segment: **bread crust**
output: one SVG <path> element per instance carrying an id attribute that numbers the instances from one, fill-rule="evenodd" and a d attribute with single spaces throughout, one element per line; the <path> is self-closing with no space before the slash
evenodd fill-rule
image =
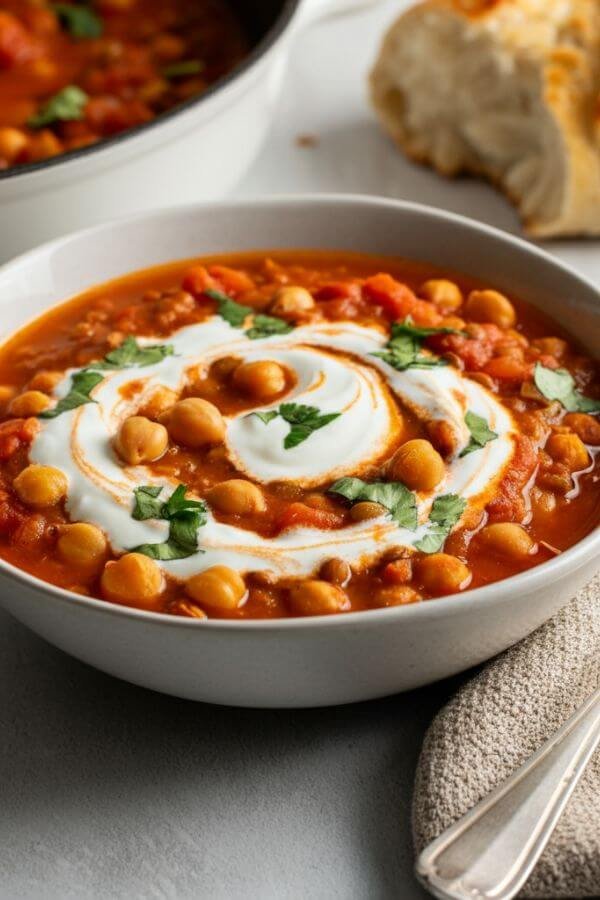
<path id="1" fill-rule="evenodd" d="M 533 236 L 600 235 L 600 0 L 425 0 L 402 14 L 386 33 L 370 79 L 371 98 L 382 125 L 411 159 L 431 166 L 448 177 L 464 172 L 486 177 L 501 188 L 518 207 L 527 232 Z"/>

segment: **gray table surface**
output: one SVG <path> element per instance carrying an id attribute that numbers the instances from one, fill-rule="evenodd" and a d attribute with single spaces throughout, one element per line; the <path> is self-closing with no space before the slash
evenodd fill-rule
<path id="1" fill-rule="evenodd" d="M 424 730 L 436 709 L 456 688 L 456 680 L 381 701 L 337 708 L 293 711 L 243 710 L 197 704 L 152 693 L 103 675 L 44 643 L 7 615 L 0 612 L 0 796 L 0 896 L 6 900 L 70 898 L 129 898 L 227 898 L 389 898 L 415 900 L 426 896 L 413 879 L 409 818 L 412 781 Z"/>

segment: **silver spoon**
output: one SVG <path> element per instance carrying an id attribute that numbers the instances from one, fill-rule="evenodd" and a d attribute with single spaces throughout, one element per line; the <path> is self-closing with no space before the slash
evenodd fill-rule
<path id="1" fill-rule="evenodd" d="M 419 856 L 416 866 L 416 875 L 429 892 L 440 900 L 509 900 L 517 894 L 529 876 L 546 845 L 568 800 L 600 740 L 600 687 L 523 766 L 429 845 Z"/>

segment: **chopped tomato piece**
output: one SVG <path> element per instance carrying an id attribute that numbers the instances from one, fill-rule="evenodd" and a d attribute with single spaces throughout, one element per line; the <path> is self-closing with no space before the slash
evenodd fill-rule
<path id="1" fill-rule="evenodd" d="M 0 535 L 6 536 L 15 532 L 23 522 L 25 517 L 21 510 L 17 508 L 14 501 L 6 491 L 0 491 Z"/>
<path id="2" fill-rule="evenodd" d="M 505 474 L 499 484 L 494 499 L 486 506 L 490 522 L 522 521 L 525 515 L 526 507 L 523 491 L 534 472 L 538 462 L 536 447 L 532 439 L 525 435 L 518 435 L 515 439 L 515 451 Z"/>
<path id="3" fill-rule="evenodd" d="M 13 419 L 1 424 L 0 425 L 0 461 L 6 461 L 18 451 L 20 447 L 29 444 L 33 439 L 39 428 L 39 424 L 36 418 L 20 419 Z"/>
<path id="4" fill-rule="evenodd" d="M 367 301 L 380 307 L 389 318 L 393 320 L 402 319 L 412 313 L 417 301 L 415 294 L 407 285 L 397 281 L 388 274 L 381 273 L 367 279 L 363 286 L 363 295 Z"/>
<path id="5" fill-rule="evenodd" d="M 205 267 L 200 265 L 190 267 L 184 275 L 182 281 L 182 288 L 198 297 L 204 293 L 207 289 L 215 289 L 217 285 Z"/>
<path id="6" fill-rule="evenodd" d="M 467 371 L 480 371 L 492 357 L 492 346 L 489 340 L 469 338 L 465 336 L 452 334 L 448 335 L 441 334 L 431 336 L 427 341 L 427 345 L 439 354 L 451 352 L 457 355 L 463 362 Z"/>
<path id="7" fill-rule="evenodd" d="M 332 529 L 340 526 L 343 522 L 343 515 L 329 510 L 316 509 L 308 506 L 300 502 L 292 502 L 284 511 L 281 515 L 278 523 L 280 532 L 281 531 L 291 527 L 311 527 L 323 529 Z"/>
<path id="8" fill-rule="evenodd" d="M 381 576 L 383 581 L 387 584 L 391 584 L 395 585 L 402 584 L 407 584 L 412 579 L 412 564 L 409 558 L 395 560 L 387 564 L 384 568 Z"/>
<path id="9" fill-rule="evenodd" d="M 255 286 L 253 280 L 243 271 L 220 265 L 209 266 L 208 272 L 210 276 L 217 281 L 223 291 L 229 295 L 235 296 L 254 289 Z"/>
<path id="10" fill-rule="evenodd" d="M 37 43 L 15 16 L 7 12 L 0 11 L 0 69 L 7 69 L 23 63 L 35 57 L 39 51 Z"/>
<path id="11" fill-rule="evenodd" d="M 319 305 L 321 310 L 327 317 L 337 320 L 351 318 L 357 315 L 361 303 L 355 299 L 350 297 L 335 299 L 320 301 Z"/>
<path id="12" fill-rule="evenodd" d="M 533 372 L 533 364 L 507 356 L 501 356 L 490 360 L 485 366 L 483 372 L 500 381 L 509 381 L 522 382 L 530 379 Z"/>
<path id="13" fill-rule="evenodd" d="M 428 327 L 437 327 L 442 321 L 443 317 L 432 303 L 424 300 L 419 299 L 415 302 L 410 315 L 415 324 Z"/>
<path id="14" fill-rule="evenodd" d="M 354 298 L 358 299 L 360 295 L 360 287 L 357 283 L 339 281 L 341 282 L 331 282 L 323 285 L 314 292 L 314 298 L 317 300 L 333 300 L 349 298 Z"/>

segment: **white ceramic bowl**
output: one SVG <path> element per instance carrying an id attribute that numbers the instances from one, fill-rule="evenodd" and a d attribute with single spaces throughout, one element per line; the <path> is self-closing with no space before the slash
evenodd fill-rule
<path id="1" fill-rule="evenodd" d="M 600 530 L 594 533 L 557 558 L 516 577 L 459 595 L 408 606 L 326 617 L 248 622 L 198 621 L 142 612 L 75 595 L 47 585 L 0 560 L 0 600 L 13 615 L 53 644 L 104 671 L 149 688 L 187 698 L 225 704 L 271 707 L 315 706 L 363 700 L 413 688 L 457 672 L 489 658 L 533 630 L 556 611 L 593 575 L 599 560 Z M 53 304 L 97 283 L 143 267 L 195 255 L 260 248 L 334 248 L 401 256 L 468 273 L 546 309 L 597 355 L 600 348 L 599 292 L 589 283 L 533 246 L 473 221 L 416 205 L 365 197 L 315 196 L 175 209 L 124 220 L 61 239 L 28 254 L 0 269 L 0 303 L 4 336 Z"/>
<path id="2" fill-rule="evenodd" d="M 271 121 L 280 90 L 290 41 L 300 28 L 320 18 L 357 9 L 374 0 L 237 0 L 237 5 L 254 42 L 253 50 L 238 67 L 206 92 L 150 122 L 93 145 L 34 164 L 9 169 L 0 173 L 0 262 L 59 235 L 121 215 L 159 206 L 210 200 L 223 196 L 241 177 L 259 151 Z"/>

